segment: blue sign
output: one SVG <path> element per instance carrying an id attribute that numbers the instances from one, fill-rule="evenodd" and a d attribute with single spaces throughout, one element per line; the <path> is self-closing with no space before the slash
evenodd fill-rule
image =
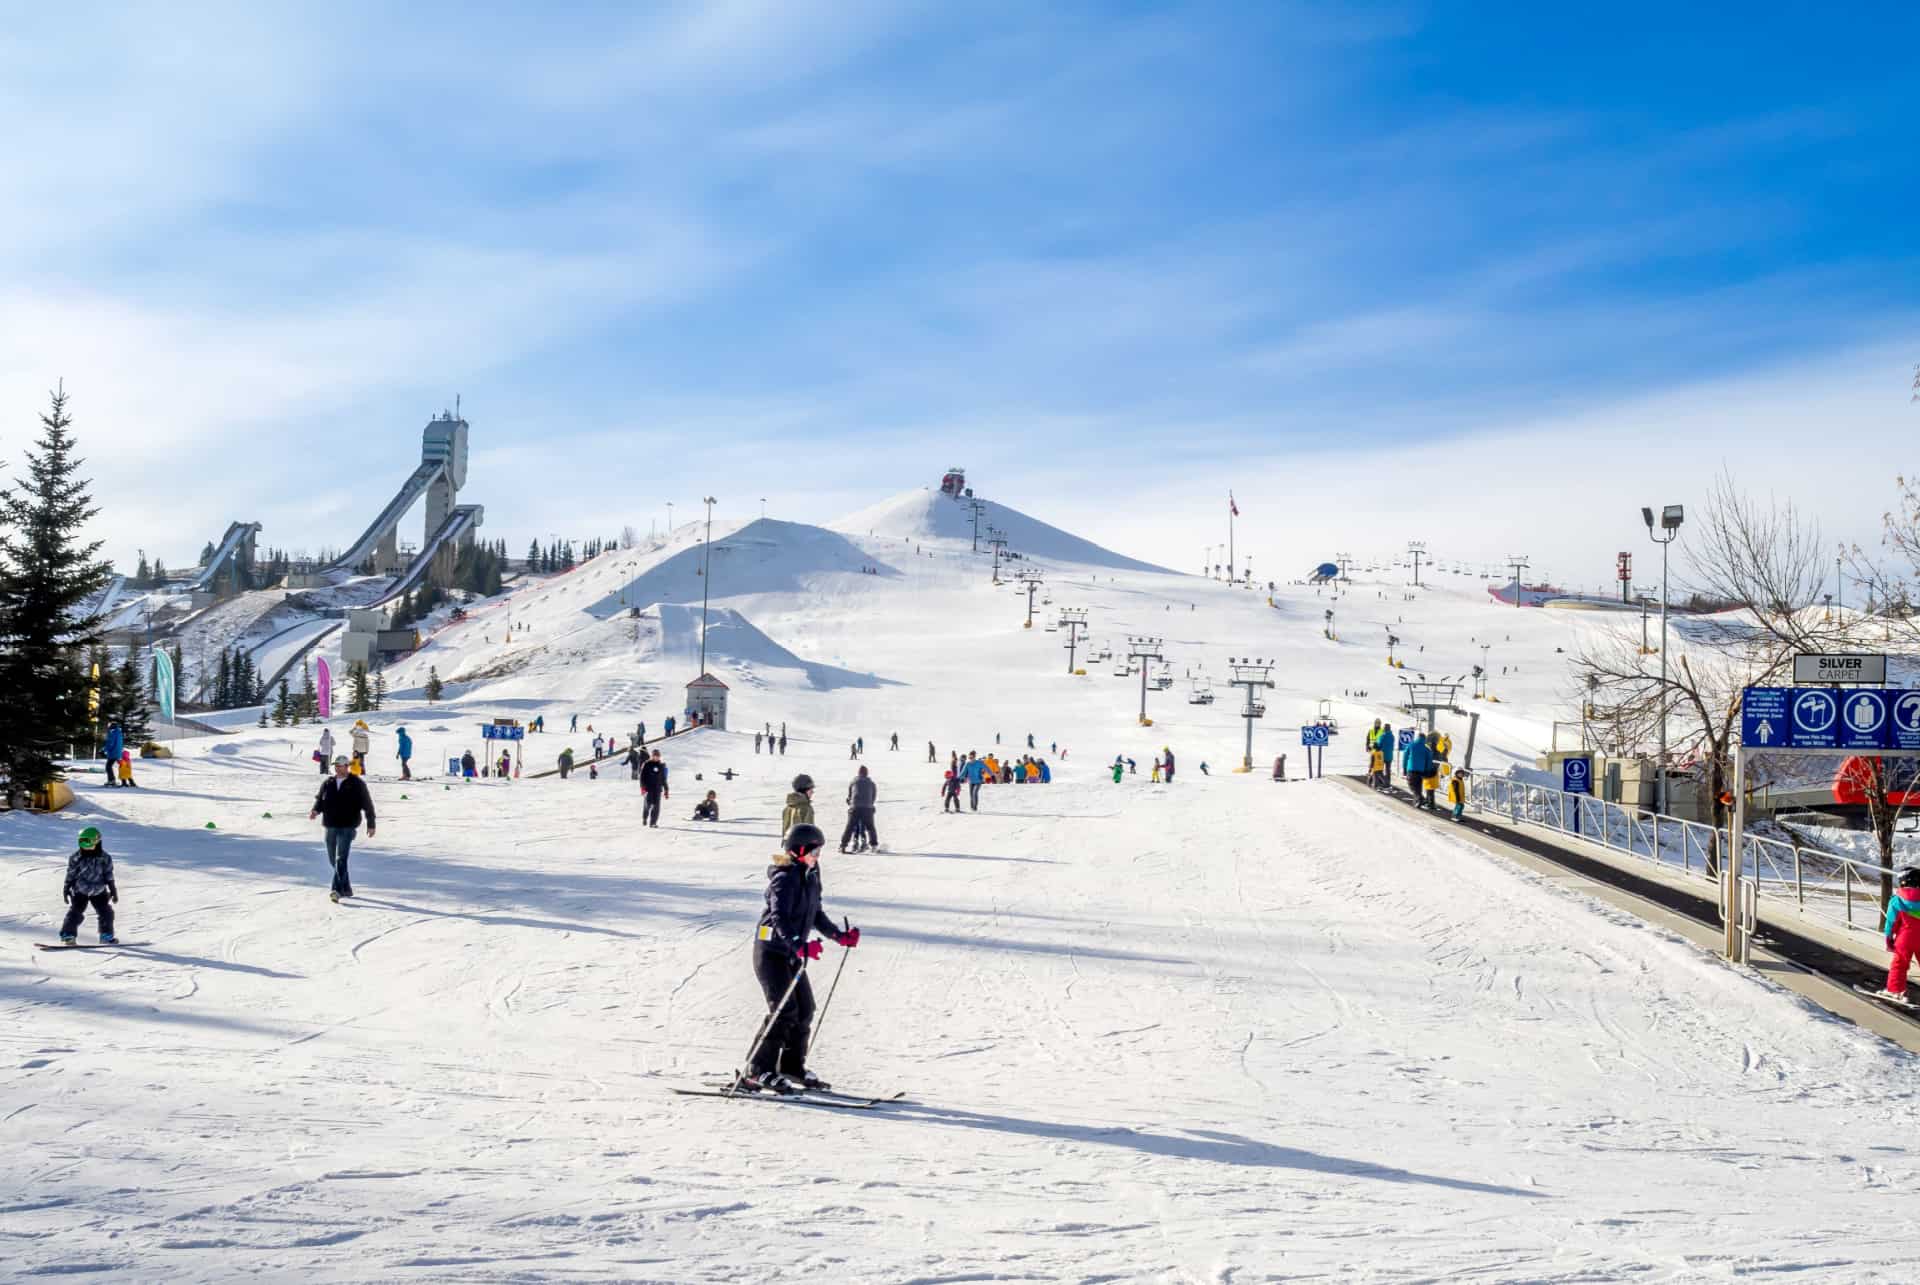
<path id="1" fill-rule="evenodd" d="M 1301 745 L 1307 747 L 1323 747 L 1329 744 L 1329 732 L 1326 727 L 1315 725 L 1301 726 Z"/>
<path id="2" fill-rule="evenodd" d="M 1920 750 L 1920 690 L 1889 694 L 1893 696 L 1889 719 L 1888 743 L 1890 747 L 1905 750 Z"/>
<path id="3" fill-rule="evenodd" d="M 524 727 L 517 725 L 491 724 L 482 724 L 481 729 L 483 740 L 495 740 L 520 741 L 524 739 Z"/>
<path id="4" fill-rule="evenodd" d="M 1397 745 L 1399 749 L 1403 750 L 1411 744 L 1415 738 L 1415 731 L 1411 728 L 1401 728 L 1397 734 Z"/>
<path id="5" fill-rule="evenodd" d="M 1835 693 L 1841 700 L 1837 747 L 1876 750 L 1885 748 L 1888 743 L 1888 730 L 1890 694 L 1882 690 L 1857 689 Z"/>
<path id="6" fill-rule="evenodd" d="M 1745 689 L 1742 706 L 1741 744 L 1747 748 L 1878 750 L 1920 750 L 1920 691 L 1833 687 L 1803 688 L 1755 688 Z"/>
<path id="7" fill-rule="evenodd" d="M 1841 692 L 1825 688 L 1804 688 L 1791 690 L 1789 744 L 1792 748 L 1835 748 L 1837 744 Z"/>
<path id="8" fill-rule="evenodd" d="M 1745 690 L 1742 705 L 1742 745 L 1751 748 L 1775 747 L 1785 743 L 1789 732 L 1788 708 L 1790 689 L 1766 687 L 1750 687 Z"/>
<path id="9" fill-rule="evenodd" d="M 1568 757 L 1562 761 L 1562 790 L 1567 793 L 1591 794 L 1591 776 L 1592 770 L 1591 759 L 1587 757 Z"/>

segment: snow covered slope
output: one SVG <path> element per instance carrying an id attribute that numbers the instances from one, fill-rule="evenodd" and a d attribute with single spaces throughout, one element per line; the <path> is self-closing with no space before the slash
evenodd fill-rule
<path id="1" fill-rule="evenodd" d="M 968 503 L 931 490 L 905 492 L 832 523 L 833 529 L 855 536 L 909 543 L 973 544 L 975 518 Z M 1116 553 L 1018 511 L 989 500 L 982 500 L 977 526 L 983 540 L 989 526 L 1006 534 L 1009 548 L 1029 559 L 1133 571 L 1165 571 L 1160 567 Z"/>
<path id="2" fill-rule="evenodd" d="M 1414 589 L 1388 578 L 1265 594 L 1157 572 L 1052 559 L 1035 614 L 960 541 L 875 528 L 840 532 L 854 565 L 808 527 L 778 532 L 754 577 L 715 578 L 708 665 L 732 687 L 734 731 L 697 730 L 664 743 L 673 789 L 661 827 L 642 830 L 627 775 L 465 783 L 434 776 L 494 715 L 546 713 L 549 731 L 523 746 L 530 767 L 644 718 L 655 734 L 696 667 L 698 599 L 631 601 L 636 586 L 698 542 L 688 529 L 484 603 L 389 675 L 395 698 L 371 716 L 378 833 L 354 846 L 354 899 L 332 906 L 312 805 L 314 728 L 255 729 L 181 745 L 174 765 L 142 764 L 140 791 L 84 787 L 69 813 L 0 818 L 0 971 L 6 1273 L 131 1279 L 788 1281 L 793 1280 L 1483 1280 L 1907 1279 L 1912 1234 L 1896 1203 L 1920 1174 L 1902 1123 L 1912 1104 L 1913 1059 L 1694 949 L 1336 786 L 1231 774 L 1245 734 L 1234 693 L 1188 705 L 1189 683 L 1221 683 L 1230 656 L 1271 656 L 1276 667 L 1255 758 L 1291 751 L 1323 699 L 1342 723 L 1327 768 L 1357 769 L 1361 727 L 1397 712 L 1399 677 L 1494 671 L 1476 753 L 1485 768 L 1530 760 L 1563 710 L 1564 653 L 1605 616 L 1498 607 L 1470 577 Z M 813 1052 L 815 1068 L 851 1089 L 908 1090 L 910 1102 L 869 1112 L 671 1094 L 740 1064 L 764 1006 L 750 970 L 750 935 L 791 777 L 812 773 L 820 823 L 837 832 L 856 737 L 880 789 L 881 854 L 825 857 L 826 912 L 863 928 Z M 74 829 L 101 825 L 120 877 L 121 951 L 47 954 Z M 1139 678 L 1070 674 L 1055 612 L 1085 607 L 1095 644 L 1158 636 L 1178 680 L 1138 725 Z M 936 795 L 948 753 L 1023 748 L 1031 733 L 1055 784 L 989 787 L 977 813 L 941 814 Z M 1150 785 L 1145 764 L 1165 745 L 1181 757 L 1175 785 Z M 396 780 L 394 729 L 413 737 L 415 782 Z M 788 728 L 788 754 L 755 753 L 753 730 Z M 719 825 L 687 819 L 706 789 L 719 791 Z M 418 696 L 429 666 L 451 681 L 441 704 Z M 1115 785 L 1104 768 L 1118 753 L 1142 765 Z M 1409 668 L 1386 667 L 1389 629 Z"/>

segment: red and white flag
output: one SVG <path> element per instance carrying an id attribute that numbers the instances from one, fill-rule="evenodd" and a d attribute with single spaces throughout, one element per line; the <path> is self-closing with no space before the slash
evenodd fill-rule
<path id="1" fill-rule="evenodd" d="M 1230 490 L 1229 500 L 1231 516 L 1239 517 L 1239 511 Z"/>

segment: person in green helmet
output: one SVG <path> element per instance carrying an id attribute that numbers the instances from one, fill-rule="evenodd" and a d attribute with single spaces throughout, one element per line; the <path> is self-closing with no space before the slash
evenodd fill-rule
<path id="1" fill-rule="evenodd" d="M 112 903 L 118 902 L 112 859 L 105 849 L 98 829 L 89 825 L 79 833 L 77 850 L 69 857 L 63 889 L 63 900 L 69 905 L 60 933 L 61 944 L 74 945 L 87 906 L 91 904 L 97 916 L 100 943 L 107 945 L 117 944 L 118 940 L 113 931 L 115 917 Z"/>

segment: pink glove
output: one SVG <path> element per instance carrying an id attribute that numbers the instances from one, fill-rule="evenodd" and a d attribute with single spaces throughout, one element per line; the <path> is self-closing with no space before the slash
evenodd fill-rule
<path id="1" fill-rule="evenodd" d="M 856 947 L 860 939 L 860 930 L 856 927 L 851 927 L 838 937 L 838 944 L 849 949 Z"/>
<path id="2" fill-rule="evenodd" d="M 823 951 L 823 943 L 818 940 L 810 940 L 797 947 L 795 958 L 802 960 L 817 960 L 821 958 Z"/>

